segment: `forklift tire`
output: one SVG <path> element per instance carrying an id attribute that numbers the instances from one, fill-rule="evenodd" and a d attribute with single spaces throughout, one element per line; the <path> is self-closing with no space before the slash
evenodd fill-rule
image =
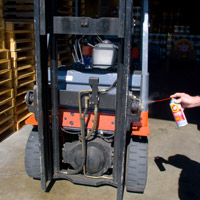
<path id="1" fill-rule="evenodd" d="M 128 153 L 127 157 L 128 159 L 127 163 L 126 180 L 126 189 L 128 192 L 143 193 L 146 185 L 147 177 L 147 170 L 148 168 L 147 163 L 148 145 L 148 141 L 147 137 L 132 136 L 130 143 L 127 149 L 128 150 L 127 154 Z"/>
<path id="2" fill-rule="evenodd" d="M 30 134 L 26 145 L 25 154 L 25 169 L 28 176 L 34 179 L 40 179 L 40 156 L 39 139 L 39 135 L 37 129 L 33 128 L 33 129 Z"/>

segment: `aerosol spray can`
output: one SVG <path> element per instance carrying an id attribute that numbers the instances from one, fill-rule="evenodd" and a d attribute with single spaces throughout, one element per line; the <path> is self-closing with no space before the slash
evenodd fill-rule
<path id="1" fill-rule="evenodd" d="M 180 104 L 176 104 L 174 103 L 174 99 L 171 99 L 170 103 L 170 107 L 172 111 L 174 118 L 178 127 L 184 126 L 188 124 L 187 120 L 184 113 L 182 106 Z"/>

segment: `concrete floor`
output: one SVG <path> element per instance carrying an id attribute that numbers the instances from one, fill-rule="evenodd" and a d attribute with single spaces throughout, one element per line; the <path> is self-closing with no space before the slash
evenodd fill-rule
<path id="1" fill-rule="evenodd" d="M 181 128 L 177 128 L 174 121 L 170 121 L 154 119 L 150 119 L 150 125 L 151 133 L 149 137 L 149 149 L 148 176 L 147 185 L 144 194 L 124 193 L 124 200 L 175 200 L 179 199 L 184 200 L 200 200 L 200 133 L 195 124 L 190 124 Z M 112 200 L 116 199 L 116 189 L 110 186 L 94 187 L 83 186 L 75 185 L 67 181 L 63 180 L 56 181 L 49 193 L 43 192 L 40 188 L 40 181 L 33 180 L 26 175 L 24 168 L 24 152 L 27 139 L 32 126 L 28 125 L 21 130 L 15 133 L 5 140 L 0 143 L 0 200 L 59 200 L 63 199 L 74 200 L 101 200 L 108 199 Z M 163 165 L 158 165 L 163 161 Z"/>

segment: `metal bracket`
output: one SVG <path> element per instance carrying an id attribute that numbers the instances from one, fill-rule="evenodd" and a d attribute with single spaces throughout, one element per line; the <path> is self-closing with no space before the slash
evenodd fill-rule
<path id="1" fill-rule="evenodd" d="M 129 127 L 130 127 L 130 123 L 134 122 L 139 122 L 140 120 L 141 113 L 142 109 L 142 106 L 141 99 L 131 96 L 129 100 L 128 106 L 129 106 L 130 113 L 128 122 L 129 124 L 126 125 Z"/>
<path id="2" fill-rule="evenodd" d="M 89 104 L 95 105 L 98 104 L 99 100 L 98 90 L 99 78 L 97 77 L 90 77 L 89 79 L 89 83 L 92 89 L 92 92 L 89 96 Z"/>
<path id="3" fill-rule="evenodd" d="M 33 89 L 34 90 L 28 90 L 25 97 L 25 101 L 28 108 L 29 112 L 33 112 L 35 115 L 36 120 L 38 121 L 38 117 L 37 108 L 36 101 L 37 97 L 36 99 L 36 94 L 37 86 L 35 85 Z"/>
<path id="4" fill-rule="evenodd" d="M 133 122 L 139 122 L 140 121 L 141 111 L 139 113 L 135 114 L 133 114 L 131 113 L 130 117 L 130 121 Z"/>

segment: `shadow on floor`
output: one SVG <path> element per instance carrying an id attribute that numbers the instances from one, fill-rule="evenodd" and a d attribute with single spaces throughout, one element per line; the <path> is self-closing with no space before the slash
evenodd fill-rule
<path id="1" fill-rule="evenodd" d="M 161 157 L 157 157 L 155 158 L 155 162 L 160 170 L 161 171 L 165 171 L 165 169 L 162 163 L 168 164 L 178 168 L 182 169 L 179 179 L 179 186 L 178 193 L 180 200 L 199 200 L 200 198 L 200 192 L 199 188 L 200 184 L 200 163 L 197 162 L 192 160 L 187 157 L 186 156 L 177 154 L 178 155 L 170 156 L 167 161 L 165 159 Z"/>

